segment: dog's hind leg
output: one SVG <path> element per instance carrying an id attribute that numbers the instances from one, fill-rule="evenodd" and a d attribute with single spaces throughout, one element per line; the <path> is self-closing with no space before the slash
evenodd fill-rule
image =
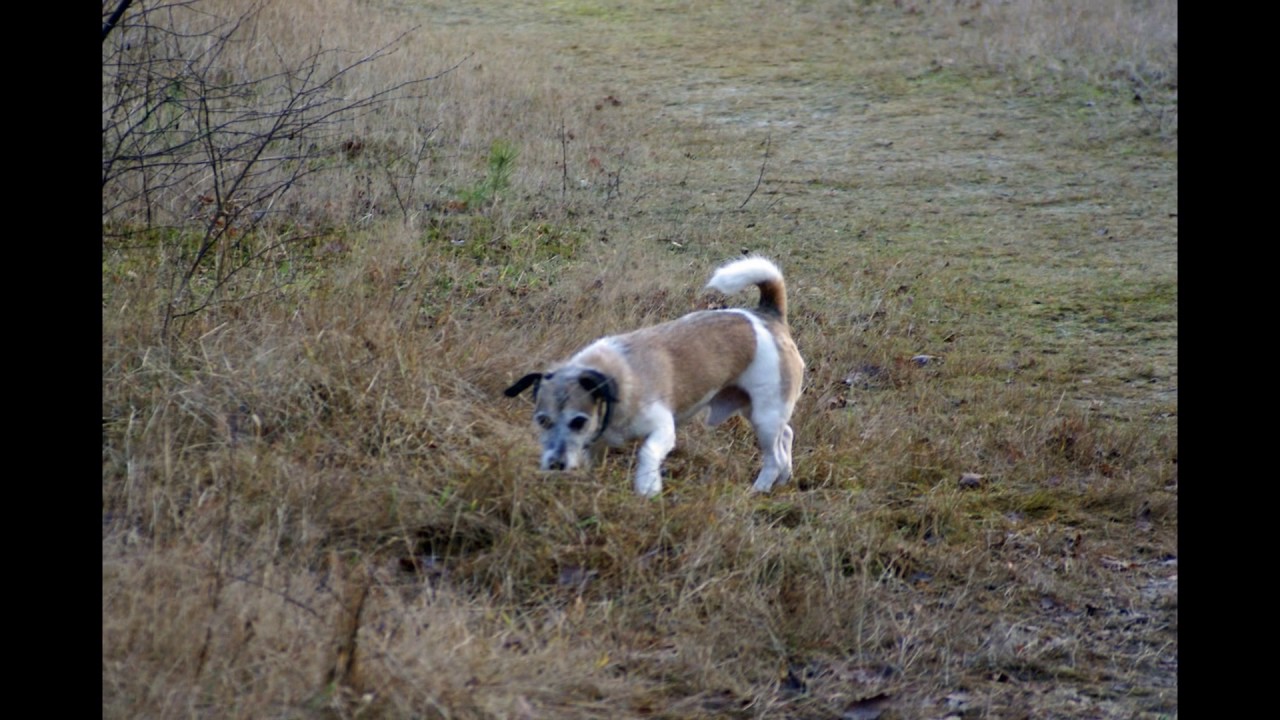
<path id="1" fill-rule="evenodd" d="M 736 413 L 750 411 L 751 401 L 750 396 L 740 388 L 734 387 L 728 387 L 718 392 L 707 405 L 710 408 L 706 422 L 707 426 L 715 426 L 720 424 Z"/>
<path id="2" fill-rule="evenodd" d="M 779 474 L 776 483 L 781 484 L 788 482 L 792 474 L 792 443 L 794 435 L 792 427 L 788 424 L 783 427 L 778 439 L 778 454 Z"/>
<path id="3" fill-rule="evenodd" d="M 757 434 L 757 442 L 762 454 L 763 466 L 753 486 L 757 492 L 769 492 L 776 482 L 786 482 L 791 474 L 790 450 L 793 433 L 789 425 L 782 422 L 776 417 L 758 416 L 753 413 L 752 421 Z"/>

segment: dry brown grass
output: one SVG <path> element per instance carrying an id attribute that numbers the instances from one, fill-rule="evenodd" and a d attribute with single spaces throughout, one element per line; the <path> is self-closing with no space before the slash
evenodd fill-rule
<path id="1" fill-rule="evenodd" d="M 333 170 L 291 193 L 287 222 L 260 231 L 301 238 L 228 283 L 225 301 L 189 318 L 165 341 L 158 325 L 178 238 L 123 241 L 103 230 L 103 717 L 314 717 L 564 718 L 627 717 L 1157 717 L 1177 715 L 1176 6 L 1097 3 L 724 3 L 374 4 L 318 0 L 266 7 L 234 72 L 263 73 L 279 52 L 378 47 L 417 25 L 395 53 L 346 80 L 354 90 L 458 68 L 345 129 L 362 152 L 333 151 Z M 699 290 L 713 266 L 747 248 L 776 257 L 788 275 L 794 332 L 810 371 L 796 416 L 795 483 L 765 497 L 748 493 L 759 461 L 747 423 L 682 429 L 661 499 L 644 502 L 629 490 L 630 452 L 615 453 L 593 472 L 541 475 L 526 405 L 500 397 L 510 380 L 600 335 L 678 316 L 708 301 Z M 483 182 L 494 140 L 519 150 L 509 188 L 481 205 L 458 202 Z M 762 187 L 741 210 L 763 166 Z M 1134 77 L 1150 90 L 1134 101 Z"/>

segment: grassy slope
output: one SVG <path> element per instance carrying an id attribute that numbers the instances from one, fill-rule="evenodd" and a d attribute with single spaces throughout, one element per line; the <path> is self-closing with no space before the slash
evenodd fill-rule
<path id="1" fill-rule="evenodd" d="M 194 316 L 168 347 L 154 340 L 163 248 L 104 244 L 104 715 L 539 717 L 837 717 L 884 693 L 883 717 L 1177 715 L 1176 62 L 1167 57 L 1168 7 L 1131 17 L 1086 10 L 1040 17 L 1020 4 L 942 8 L 825 2 L 779 11 L 772 4 L 550 3 L 421 4 L 375 17 L 374 28 L 424 24 L 395 74 L 469 61 L 434 85 L 427 101 L 352 126 L 367 145 L 403 150 L 416 125 L 440 123 L 422 167 L 422 213 L 402 214 L 390 188 L 360 181 L 381 169 L 367 156 L 302 197 L 302 207 L 362 207 L 289 260 L 306 268 L 301 281 Z M 524 405 L 499 398 L 508 381 L 600 334 L 676 316 L 704 302 L 699 288 L 714 265 L 746 248 L 776 256 L 789 276 L 793 327 L 811 372 L 796 418 L 796 484 L 763 498 L 746 493 L 759 461 L 746 423 L 683 430 L 663 499 L 642 503 L 630 493 L 628 452 L 590 473 L 540 477 Z M 476 184 L 495 138 L 520 149 L 512 187 L 495 205 L 452 213 L 445 205 Z M 345 3 L 318 3 L 316 22 L 339 28 Z"/>

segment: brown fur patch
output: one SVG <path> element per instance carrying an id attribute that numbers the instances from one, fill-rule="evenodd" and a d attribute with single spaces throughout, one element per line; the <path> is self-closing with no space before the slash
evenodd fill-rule
<path id="1" fill-rule="evenodd" d="M 719 389 L 730 383 L 744 372 L 755 356 L 756 336 L 750 320 L 737 312 L 707 311 L 692 314 L 678 320 L 615 337 L 618 348 L 626 354 L 632 371 L 644 374 L 643 383 L 622 383 L 631 386 L 623 390 L 625 404 L 630 391 L 639 391 L 644 387 L 648 387 L 649 397 L 660 399 L 680 417 L 705 400 L 708 389 Z"/>
<path id="2" fill-rule="evenodd" d="M 785 324 L 787 313 L 787 300 L 785 288 L 785 283 L 781 280 L 772 280 L 757 284 L 761 294 L 757 309 L 766 318 L 774 314 Z"/>

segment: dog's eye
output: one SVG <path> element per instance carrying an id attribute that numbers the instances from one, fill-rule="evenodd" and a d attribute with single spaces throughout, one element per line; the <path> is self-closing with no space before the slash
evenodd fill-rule
<path id="1" fill-rule="evenodd" d="M 554 424 L 548 415 L 539 413 L 535 417 L 534 419 L 537 424 L 544 429 L 549 429 Z"/>
<path id="2" fill-rule="evenodd" d="M 569 428 L 575 432 L 581 431 L 585 426 L 588 419 L 584 416 L 579 416 L 572 419 L 569 423 Z"/>

